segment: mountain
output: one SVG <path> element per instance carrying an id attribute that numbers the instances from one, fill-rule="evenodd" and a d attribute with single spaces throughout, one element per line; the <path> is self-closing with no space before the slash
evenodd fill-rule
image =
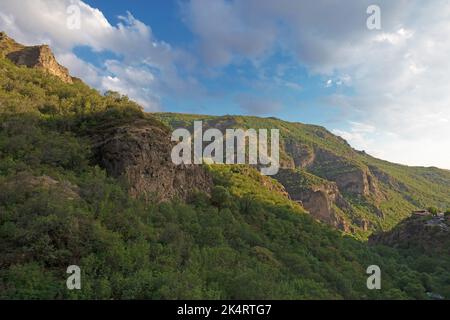
<path id="1" fill-rule="evenodd" d="M 17 65 L 22 65 L 28 67 L 41 69 L 59 78 L 66 83 L 72 83 L 73 79 L 70 75 L 68 69 L 60 65 L 56 60 L 51 50 L 48 45 L 25 46 L 8 37 L 5 32 L 0 32 L 0 55 L 5 56 Z"/>
<path id="2" fill-rule="evenodd" d="M 450 257 L 449 253 L 450 243 L 450 212 L 445 213 L 435 214 L 427 213 L 426 215 L 418 214 L 414 214 L 402 221 L 391 230 L 372 235 L 369 239 L 369 244 L 373 246 L 382 245 L 397 249 L 400 252 L 407 258 L 416 260 L 415 264 L 418 270 L 425 271 L 428 273 L 439 273 L 439 270 L 446 270 L 450 265 Z M 426 294 L 433 299 L 443 299 L 450 295 L 450 287 L 449 280 L 442 278 L 441 285 L 436 292 L 431 291 Z"/>
<path id="3" fill-rule="evenodd" d="M 346 232 L 366 237 L 375 230 L 388 230 L 410 214 L 413 210 L 433 206 L 444 209 L 450 207 L 450 171 L 433 168 L 410 167 L 391 163 L 374 158 L 364 152 L 356 151 L 343 139 L 318 126 L 288 122 L 277 119 L 240 116 L 225 116 L 219 117 L 163 113 L 154 115 L 161 121 L 174 129 L 180 127 L 192 130 L 194 121 L 202 121 L 205 128 L 220 128 L 264 129 L 279 128 L 281 143 L 280 158 L 281 169 L 275 177 L 284 187 L 291 199 L 300 203 L 316 218 Z"/>
<path id="4" fill-rule="evenodd" d="M 407 249 L 415 249 L 419 250 L 423 253 L 429 253 L 431 252 L 445 256 L 446 252 L 450 246 L 450 213 L 445 214 L 435 215 L 430 213 L 427 215 L 414 214 L 401 222 L 390 231 L 380 233 L 372 235 L 369 239 L 370 244 L 380 244 Z"/>
<path id="5" fill-rule="evenodd" d="M 434 168 L 412 168 L 388 163 L 354 150 L 343 140 L 320 127 L 266 118 L 232 116 L 216 117 L 211 116 L 144 113 L 141 107 L 126 97 L 114 92 L 99 93 L 78 80 L 70 83 L 39 66 L 24 67 L 6 54 L 0 57 L 0 211 L 0 299 L 330 299 L 430 299 L 429 293 L 449 299 L 448 252 L 413 250 L 385 242 L 365 241 L 371 233 L 394 232 L 396 224 L 415 208 L 434 205 L 443 208 L 448 204 L 449 177 L 447 171 Z M 262 176 L 256 168 L 245 165 L 196 165 L 174 166 L 170 160 L 172 127 L 190 127 L 194 119 L 202 119 L 211 127 L 280 128 L 282 140 L 282 169 L 276 177 Z M 66 287 L 66 267 L 76 264 L 82 269 L 82 290 L 69 291 Z M 371 265 L 379 265 L 382 271 L 382 290 L 368 290 L 366 269 Z M 0 45 L 2 52 L 16 52 L 21 46 L 9 38 Z"/>

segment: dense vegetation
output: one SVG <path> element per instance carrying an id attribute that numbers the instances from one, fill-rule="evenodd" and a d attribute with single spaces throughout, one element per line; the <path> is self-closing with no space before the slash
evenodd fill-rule
<path id="1" fill-rule="evenodd" d="M 383 246 L 373 247 L 315 221 L 299 206 L 276 192 L 277 184 L 260 176 L 255 170 L 246 167 L 210 166 L 216 184 L 211 195 L 196 193 L 188 204 L 175 200 L 169 203 L 156 204 L 130 198 L 125 185 L 121 181 L 108 177 L 103 169 L 97 166 L 91 154 L 89 136 L 95 130 L 140 118 L 162 126 L 125 97 L 110 92 L 103 96 L 78 81 L 71 86 L 39 71 L 17 67 L 5 59 L 0 60 L 0 299 L 84 298 L 113 299 L 136 298 L 166 299 L 187 298 L 231 299 L 236 298 L 337 299 L 426 298 L 428 290 L 450 298 L 449 272 L 439 256 L 430 256 L 426 253 L 397 250 Z M 66 267 L 74 263 L 82 268 L 82 290 L 69 291 L 66 287 Z M 382 272 L 382 290 L 371 291 L 366 288 L 366 268 L 373 264 L 380 265 Z"/>
<path id="2" fill-rule="evenodd" d="M 412 210 L 434 206 L 443 211 L 450 207 L 450 171 L 436 168 L 412 167 L 396 164 L 374 158 L 365 153 L 352 149 L 346 141 L 319 126 L 288 122 L 273 118 L 261 118 L 249 116 L 225 116 L 219 117 L 200 115 L 191 115 L 171 113 L 159 113 L 155 116 L 164 123 L 173 128 L 183 127 L 192 129 L 194 121 L 202 120 L 205 127 L 222 127 L 264 129 L 271 128 L 276 128 L 280 130 L 281 145 L 280 156 L 282 166 L 284 162 L 294 161 L 283 146 L 286 142 L 293 141 L 301 144 L 301 148 L 313 154 L 315 150 L 323 150 L 330 154 L 330 159 L 318 161 L 312 166 L 307 168 L 303 175 L 307 174 L 309 180 L 326 180 L 330 182 L 336 181 L 336 177 L 347 172 L 370 171 L 378 175 L 377 186 L 382 196 L 378 196 L 372 192 L 367 196 L 363 197 L 341 191 L 343 196 L 350 204 L 353 212 L 358 217 L 367 221 L 372 226 L 368 232 L 361 231 L 362 238 L 366 238 L 372 231 L 389 230 L 410 214 Z M 382 216 L 376 213 L 381 210 Z M 342 218 L 347 218 L 344 212 Z M 359 227 L 354 225 L 355 229 Z"/>

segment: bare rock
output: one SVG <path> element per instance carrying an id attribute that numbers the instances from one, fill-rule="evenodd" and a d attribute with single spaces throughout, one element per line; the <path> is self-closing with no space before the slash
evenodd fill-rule
<path id="1" fill-rule="evenodd" d="M 317 219 L 323 222 L 346 232 L 350 232 L 350 227 L 346 221 L 336 212 L 336 207 L 343 207 L 341 209 L 352 210 L 340 193 L 336 184 L 313 176 L 305 172 L 296 171 L 288 169 L 280 169 L 279 173 L 274 176 L 285 188 L 291 199 L 299 203 Z"/>
<path id="2" fill-rule="evenodd" d="M 68 69 L 59 64 L 57 61 L 48 45 L 26 46 L 20 44 L 7 36 L 4 32 L 0 32 L 0 53 L 5 56 L 17 65 L 40 69 L 59 78 L 66 83 L 73 83 L 73 80 L 69 73 Z"/>
<path id="3" fill-rule="evenodd" d="M 133 123 L 112 128 L 103 132 L 95 137 L 94 151 L 100 165 L 104 167 L 111 176 L 118 178 L 124 178 L 129 186 L 130 195 L 134 197 L 144 197 L 145 199 L 159 202 L 169 200 L 174 198 L 187 199 L 192 192 L 196 190 L 209 193 L 213 184 L 211 176 L 203 166 L 197 165 L 176 165 L 171 162 L 171 151 L 174 143 L 170 141 L 170 132 L 166 127 L 153 125 L 143 120 L 138 120 Z"/>
<path id="4" fill-rule="evenodd" d="M 341 191 L 345 193 L 378 199 L 382 197 L 382 195 L 378 187 L 376 178 L 375 178 L 367 167 L 356 164 L 349 159 L 338 156 L 327 150 L 319 149 L 316 153 L 312 167 L 312 172 L 328 180 L 336 182 L 337 185 Z"/>
<path id="5" fill-rule="evenodd" d="M 313 148 L 308 146 L 304 144 L 299 143 L 293 140 L 286 141 L 284 146 L 286 151 L 292 158 L 295 164 L 295 167 L 300 168 L 305 168 L 312 164 L 314 160 L 315 156 Z"/>

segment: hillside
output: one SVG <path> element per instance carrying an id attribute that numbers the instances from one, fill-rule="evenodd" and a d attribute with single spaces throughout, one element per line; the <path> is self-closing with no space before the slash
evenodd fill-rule
<path id="1" fill-rule="evenodd" d="M 410 214 L 412 210 L 434 206 L 444 210 L 450 206 L 450 171 L 433 168 L 424 168 L 403 166 L 376 159 L 362 152 L 354 150 L 343 139 L 332 134 L 323 127 L 298 123 L 292 123 L 272 118 L 263 118 L 240 116 L 227 116 L 219 117 L 164 113 L 158 113 L 156 117 L 173 128 L 183 127 L 192 130 L 194 120 L 202 120 L 205 128 L 244 128 L 265 129 L 280 128 L 281 149 L 280 153 L 282 170 L 275 177 L 286 189 L 293 200 L 301 201 L 305 207 L 315 217 L 344 231 L 365 237 L 375 230 L 388 230 Z"/>
<path id="2" fill-rule="evenodd" d="M 292 170 L 294 182 L 286 182 L 282 171 L 277 180 L 260 175 L 259 171 L 248 166 L 199 165 L 174 167 L 169 158 L 171 128 L 166 124 L 187 125 L 198 116 L 144 113 L 138 104 L 115 92 L 101 94 L 78 80 L 69 83 L 42 68 L 16 64 L 4 54 L 0 56 L 0 206 L 0 299 L 428 299 L 427 291 L 448 297 L 449 268 L 428 269 L 417 263 L 423 254 L 419 252 L 412 258 L 406 260 L 403 249 L 382 245 L 371 246 L 353 236 L 369 234 L 356 222 L 361 218 L 388 228 L 415 207 L 434 204 L 442 206 L 450 200 L 444 196 L 448 181 L 445 170 L 397 167 L 354 151 L 341 139 L 318 127 L 250 117 L 207 117 L 212 122 L 236 121 L 239 125 L 253 127 L 276 126 L 284 132 L 283 143 L 291 145 L 283 150 L 284 170 Z M 345 235 L 334 227 L 317 221 L 305 208 L 308 203 L 304 190 L 312 196 L 316 192 L 323 193 L 327 204 L 321 212 L 333 214 L 350 228 Z M 66 267 L 75 264 L 82 269 L 82 291 L 66 290 Z M 368 290 L 366 268 L 374 264 L 379 265 L 383 273 L 382 290 Z M 375 218 L 369 205 L 373 205 L 390 219 Z M 301 203 L 287 193 L 301 193 Z M 404 191 L 395 189 L 396 184 L 406 187 Z M 297 149 L 299 143 L 309 147 Z"/>
<path id="3" fill-rule="evenodd" d="M 436 273 L 439 270 L 448 270 L 450 263 L 450 257 L 448 253 L 450 246 L 450 211 L 445 214 L 423 216 L 415 214 L 401 222 L 390 231 L 378 233 L 373 235 L 369 238 L 369 243 L 374 246 L 378 245 L 382 245 L 394 248 L 401 252 L 405 259 L 415 260 L 415 264 L 419 270 Z M 442 287 L 438 289 L 439 294 L 428 293 L 428 295 L 437 299 L 442 299 L 449 296 L 450 292 L 450 285 L 449 280 L 442 279 Z"/>

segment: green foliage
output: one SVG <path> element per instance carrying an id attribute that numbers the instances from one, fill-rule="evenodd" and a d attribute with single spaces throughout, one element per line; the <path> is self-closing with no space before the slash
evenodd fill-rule
<path id="1" fill-rule="evenodd" d="M 433 206 L 427 208 L 428 212 L 429 212 L 435 215 L 439 212 L 439 209 Z"/>
<path id="2" fill-rule="evenodd" d="M 420 252 L 408 259 L 409 251 L 401 251 L 381 246 L 371 247 L 314 220 L 297 204 L 287 199 L 278 183 L 247 166 L 209 166 L 216 185 L 210 196 L 196 192 L 188 204 L 177 201 L 157 204 L 130 198 L 125 187 L 118 180 L 108 177 L 103 169 L 98 167 L 90 152 L 92 134 L 123 123 L 146 121 L 164 127 L 127 98 L 110 92 L 102 96 L 79 81 L 70 86 L 37 70 L 16 67 L 4 59 L 0 60 L 0 299 L 320 299 L 393 299 L 424 298 L 427 290 L 449 297 L 447 268 L 435 262 L 436 257 L 416 259 Z M 339 150 L 347 148 L 344 143 L 319 127 L 308 127 L 298 123 L 298 134 L 309 140 L 317 138 L 325 146 Z M 366 267 L 372 264 L 378 264 L 383 270 L 383 290 L 371 291 L 366 288 Z M 66 267 L 73 264 L 80 265 L 82 272 L 82 291 L 66 290 Z M 271 118 L 269 122 L 286 129 L 286 124 Z M 249 124 L 257 126 L 259 120 L 251 117 Z"/>
<path id="3" fill-rule="evenodd" d="M 431 205 L 444 209 L 450 205 L 449 191 L 450 187 L 450 171 L 433 168 L 411 167 L 391 163 L 374 158 L 365 153 L 353 150 L 346 141 L 319 126 L 288 122 L 273 118 L 262 118 L 250 116 L 238 116 L 230 115 L 218 117 L 212 116 L 169 113 L 158 113 L 154 116 L 167 125 L 173 128 L 185 127 L 191 129 L 194 121 L 202 120 L 205 127 L 223 128 L 262 129 L 276 128 L 280 130 L 280 160 L 281 164 L 294 162 L 285 145 L 290 143 L 299 144 L 301 150 L 321 158 L 292 177 L 293 183 L 299 189 L 335 181 L 350 173 L 372 172 L 370 179 L 376 180 L 379 191 L 377 195 L 372 189 L 369 195 L 364 195 L 347 193 L 341 190 L 344 197 L 351 206 L 350 210 L 341 210 L 342 218 L 349 223 L 360 237 L 365 238 L 372 232 L 376 230 L 388 230 L 410 215 L 413 210 L 424 208 Z M 362 230 L 357 223 L 350 222 L 362 220 L 370 222 L 368 231 Z M 323 153 L 316 153 L 319 149 Z"/>
<path id="4" fill-rule="evenodd" d="M 231 203 L 231 196 L 229 192 L 225 187 L 221 186 L 215 186 L 212 191 L 211 194 L 211 203 L 219 208 L 224 208 L 228 207 Z"/>

